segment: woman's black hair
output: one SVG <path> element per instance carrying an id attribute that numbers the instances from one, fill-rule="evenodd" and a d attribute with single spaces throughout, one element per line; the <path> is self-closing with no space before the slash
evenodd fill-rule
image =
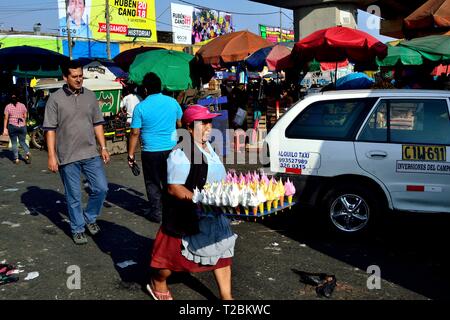
<path id="1" fill-rule="evenodd" d="M 196 120 L 190 123 L 186 124 L 185 125 L 186 129 L 192 129 L 192 130 L 194 129 L 194 125 L 196 121 L 200 121 L 204 122 L 205 121 L 210 122 L 208 123 L 212 122 L 212 119 L 206 119 L 202 120 Z"/>

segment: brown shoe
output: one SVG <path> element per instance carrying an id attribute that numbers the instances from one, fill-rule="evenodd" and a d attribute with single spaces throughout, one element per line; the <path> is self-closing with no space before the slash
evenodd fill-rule
<path id="1" fill-rule="evenodd" d="M 18 159 L 14 159 L 13 162 L 14 164 L 18 165 L 20 162 L 20 160 Z"/>
<path id="2" fill-rule="evenodd" d="M 31 154 L 28 154 L 26 155 L 24 160 L 26 164 L 31 164 Z"/>

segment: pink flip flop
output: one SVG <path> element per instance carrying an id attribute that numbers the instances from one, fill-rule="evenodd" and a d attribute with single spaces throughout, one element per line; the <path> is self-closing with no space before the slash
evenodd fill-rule
<path id="1" fill-rule="evenodd" d="M 153 289 L 152 289 L 150 284 L 147 284 L 146 287 L 147 290 L 152 297 L 156 300 L 173 300 L 173 298 L 171 295 L 170 291 L 164 292 L 160 292 Z"/>

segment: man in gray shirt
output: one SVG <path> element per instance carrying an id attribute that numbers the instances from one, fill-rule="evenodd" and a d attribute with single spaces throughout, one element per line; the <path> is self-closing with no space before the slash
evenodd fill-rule
<path id="1" fill-rule="evenodd" d="M 66 83 L 63 87 L 51 95 L 46 105 L 44 122 L 43 126 L 46 131 L 46 136 L 48 151 L 48 167 L 51 172 L 59 172 L 65 189 L 65 193 L 73 239 L 76 244 L 87 244 L 87 239 L 84 232 L 86 226 L 91 236 L 96 234 L 101 230 L 95 221 L 99 215 L 108 190 L 108 186 L 103 164 L 109 163 L 110 158 L 105 142 L 103 126 L 104 120 L 94 93 L 83 87 L 83 73 L 82 66 L 78 60 L 71 60 L 63 69 L 63 76 Z M 86 208 L 82 208 L 80 179 L 82 172 L 89 184 L 89 198 Z M 100 149 L 100 157 L 95 138 L 96 136 Z"/>

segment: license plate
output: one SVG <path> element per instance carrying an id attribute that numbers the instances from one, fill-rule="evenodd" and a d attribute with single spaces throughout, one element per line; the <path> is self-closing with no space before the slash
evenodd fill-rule
<path id="1" fill-rule="evenodd" d="M 434 146 L 426 145 L 428 146 L 420 145 L 402 145 L 402 160 L 423 161 L 446 161 L 446 146 Z"/>

